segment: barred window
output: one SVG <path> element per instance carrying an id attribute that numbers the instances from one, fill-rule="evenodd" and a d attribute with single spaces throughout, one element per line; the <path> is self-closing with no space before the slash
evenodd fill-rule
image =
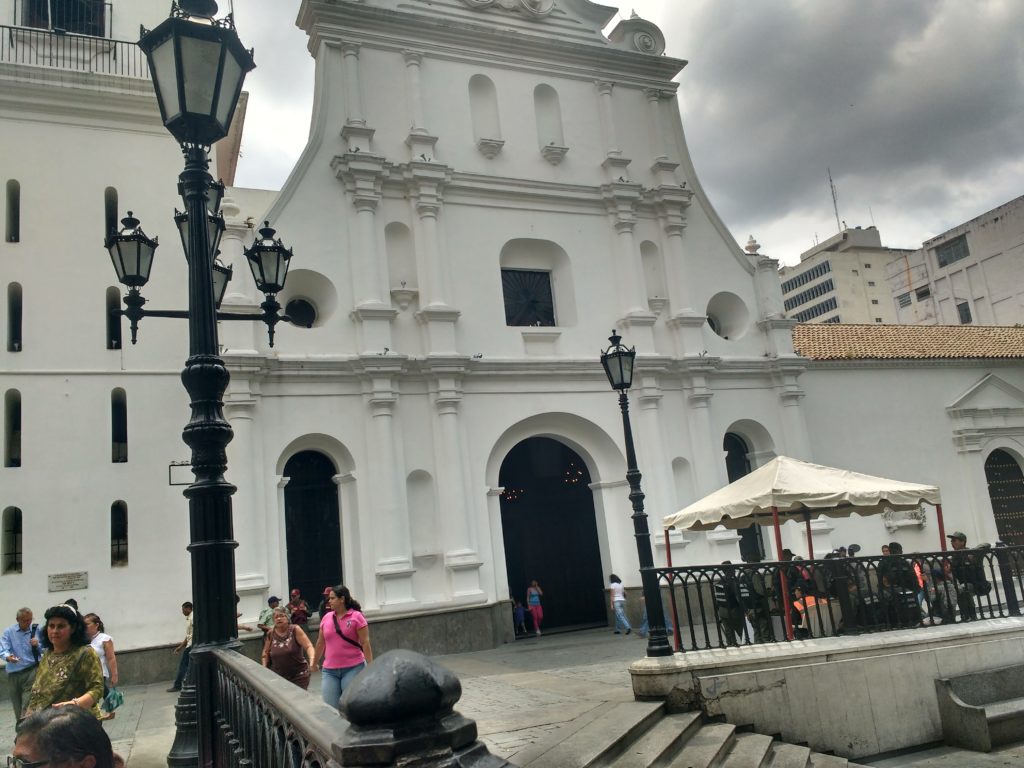
<path id="1" fill-rule="evenodd" d="M 24 26 L 99 37 L 105 37 L 108 0 L 23 0 L 22 4 L 23 22 Z"/>
<path id="2" fill-rule="evenodd" d="M 126 395 L 124 390 L 116 387 L 111 393 L 111 431 L 112 463 L 125 463 L 128 459 L 128 433 Z"/>
<path id="3" fill-rule="evenodd" d="M 935 254 L 938 267 L 943 268 L 970 255 L 966 237 L 966 235 L 961 235 L 940 245 L 935 248 Z"/>
<path id="4" fill-rule="evenodd" d="M 958 302 L 956 306 L 960 324 L 971 324 L 973 319 L 970 307 L 968 301 Z"/>
<path id="5" fill-rule="evenodd" d="M 930 297 L 930 286 L 926 285 L 915 290 L 916 297 L 919 301 Z"/>
<path id="6" fill-rule="evenodd" d="M 897 304 L 900 308 L 904 308 L 911 305 L 911 297 L 909 292 L 900 295 L 896 297 Z"/>
<path id="7" fill-rule="evenodd" d="M 22 511 L 16 507 L 8 507 L 3 511 L 2 520 L 2 574 L 13 574 L 22 572 Z"/>
<path id="8" fill-rule="evenodd" d="M 537 270 L 511 269 L 501 269 L 506 321 L 507 326 L 555 326 L 555 316 L 550 272 Z"/>
<path id="9" fill-rule="evenodd" d="M 124 501 L 116 501 L 110 506 L 110 533 L 111 555 L 111 567 L 128 566 L 128 533 L 127 506 Z"/>

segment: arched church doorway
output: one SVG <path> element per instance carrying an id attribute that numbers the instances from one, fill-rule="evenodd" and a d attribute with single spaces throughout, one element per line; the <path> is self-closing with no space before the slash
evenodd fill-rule
<path id="1" fill-rule="evenodd" d="M 985 470 L 991 504 L 1000 540 L 1011 545 L 1024 545 L 1024 474 L 1020 465 L 1011 454 L 1003 450 L 994 450 L 986 459 Z"/>
<path id="2" fill-rule="evenodd" d="M 533 437 L 518 443 L 504 459 L 499 474 L 500 485 L 504 487 L 500 502 L 508 583 L 511 594 L 525 603 L 525 592 L 531 580 L 536 579 L 544 592 L 544 630 L 606 625 L 607 620 L 602 569 L 589 471 L 580 456 L 565 445 L 551 438 Z"/>
<path id="3" fill-rule="evenodd" d="M 338 471 L 329 458 L 318 451 L 303 451 L 292 456 L 285 465 L 283 474 L 290 479 L 284 489 L 286 543 L 289 589 L 298 588 L 313 610 L 321 599 L 323 586 L 337 584 L 343 581 L 342 571 L 339 506 L 337 488 L 333 480 Z"/>
<path id="4" fill-rule="evenodd" d="M 736 433 L 726 433 L 723 444 L 727 471 L 728 481 L 732 483 L 750 473 L 752 469 L 748 456 L 750 451 L 746 441 Z M 765 555 L 764 543 L 760 526 L 754 525 L 738 530 L 740 540 L 739 545 L 741 558 L 744 562 L 757 561 L 763 560 Z"/>

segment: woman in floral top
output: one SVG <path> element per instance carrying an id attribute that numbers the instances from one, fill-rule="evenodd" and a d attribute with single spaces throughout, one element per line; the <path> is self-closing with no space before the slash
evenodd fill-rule
<path id="1" fill-rule="evenodd" d="M 97 718 L 102 717 L 98 705 L 103 695 L 103 679 L 100 661 L 86 639 L 85 627 L 81 617 L 75 609 L 67 605 L 59 605 L 45 611 L 46 629 L 42 642 L 45 651 L 39 666 L 25 715 L 51 707 L 76 706 L 89 711 Z"/>

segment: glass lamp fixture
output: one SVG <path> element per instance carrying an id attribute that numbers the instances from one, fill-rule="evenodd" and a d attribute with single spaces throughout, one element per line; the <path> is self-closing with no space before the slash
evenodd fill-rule
<path id="1" fill-rule="evenodd" d="M 635 348 L 628 348 L 621 344 L 621 338 L 613 329 L 613 334 L 609 338 L 611 345 L 601 354 L 601 361 L 610 384 L 613 389 L 621 392 L 627 390 L 631 387 L 636 353 Z"/>
<path id="2" fill-rule="evenodd" d="M 225 222 L 222 214 L 210 211 L 207 215 L 207 225 L 209 234 L 210 254 L 216 254 L 219 250 L 219 243 L 225 228 Z M 179 231 L 185 257 L 189 260 L 189 228 L 190 224 L 188 214 L 175 209 L 174 220 Z"/>
<path id="3" fill-rule="evenodd" d="M 223 264 L 219 258 L 215 258 L 212 267 L 212 277 L 215 303 L 215 307 L 219 309 L 223 300 L 228 284 L 232 277 L 233 269 L 229 266 Z"/>
<path id="4" fill-rule="evenodd" d="M 138 289 L 145 285 L 149 279 L 155 251 L 158 246 L 158 238 L 149 238 L 143 231 L 140 225 L 140 220 L 134 217 L 132 211 L 128 211 L 126 217 L 121 220 L 122 229 L 106 239 L 105 246 L 109 252 L 119 281 L 130 289 Z"/>
<path id="5" fill-rule="evenodd" d="M 181 145 L 208 147 L 227 135 L 246 73 L 255 67 L 251 51 L 245 49 L 238 37 L 231 17 L 216 21 L 217 3 L 212 0 L 174 0 L 170 16 L 153 30 L 144 30 L 139 45 L 147 57 L 164 125 Z"/>
<path id="6" fill-rule="evenodd" d="M 284 287 L 290 260 L 292 256 L 292 250 L 285 247 L 280 239 L 275 239 L 275 231 L 266 220 L 263 227 L 259 231 L 260 237 L 244 252 L 258 288 L 263 294 L 272 295 L 279 293 Z"/>

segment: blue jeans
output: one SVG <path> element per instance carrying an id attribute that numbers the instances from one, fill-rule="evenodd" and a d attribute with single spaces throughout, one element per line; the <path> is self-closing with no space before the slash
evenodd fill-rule
<path id="1" fill-rule="evenodd" d="M 190 661 L 190 657 L 191 647 L 187 647 L 181 651 L 177 674 L 172 687 L 177 688 L 181 688 L 184 683 L 187 674 Z"/>
<path id="2" fill-rule="evenodd" d="M 631 630 L 631 626 L 626 617 L 624 609 L 625 604 L 625 600 L 617 600 L 613 601 L 615 617 L 615 628 L 617 632 L 621 628 L 628 631 Z"/>
<path id="3" fill-rule="evenodd" d="M 321 685 L 321 695 L 324 702 L 337 710 L 341 696 L 348 685 L 359 672 L 367 666 L 365 661 L 351 667 L 334 669 L 328 668 L 322 668 Z"/>

